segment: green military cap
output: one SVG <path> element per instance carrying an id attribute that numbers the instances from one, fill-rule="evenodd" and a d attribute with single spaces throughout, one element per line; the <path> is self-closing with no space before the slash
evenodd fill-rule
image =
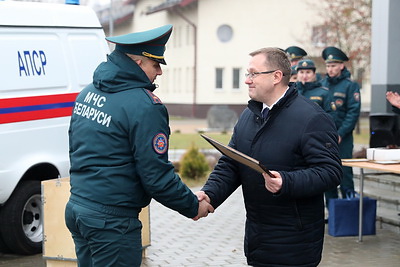
<path id="1" fill-rule="evenodd" d="M 288 54 L 289 58 L 291 61 L 300 59 L 305 56 L 307 55 L 306 51 L 301 48 L 297 46 L 290 46 L 284 51 Z"/>
<path id="2" fill-rule="evenodd" d="M 293 75 L 297 74 L 297 65 L 293 65 L 292 67 L 291 65 L 291 75 Z"/>
<path id="3" fill-rule="evenodd" d="M 322 56 L 326 63 L 341 63 L 345 61 L 348 61 L 349 59 L 345 53 L 341 50 L 338 48 L 331 46 L 330 47 L 326 47 L 322 52 Z"/>
<path id="4" fill-rule="evenodd" d="M 150 30 L 141 32 L 137 32 L 113 37 L 107 37 L 106 40 L 112 43 L 115 43 L 116 45 L 115 49 L 125 53 L 144 56 L 162 64 L 166 64 L 164 57 L 165 46 L 172 32 L 173 25 L 169 24 L 167 25 Z"/>
<path id="5" fill-rule="evenodd" d="M 315 71 L 316 69 L 315 65 L 313 61 L 309 59 L 304 59 L 300 61 L 299 60 L 297 67 L 297 71 L 301 69 L 311 69 Z"/>

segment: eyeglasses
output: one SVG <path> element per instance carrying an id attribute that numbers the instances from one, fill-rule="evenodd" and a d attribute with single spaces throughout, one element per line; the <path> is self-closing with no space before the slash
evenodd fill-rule
<path id="1" fill-rule="evenodd" d="M 269 74 L 274 72 L 278 70 L 278 69 L 270 71 L 259 72 L 245 73 L 245 77 L 251 79 L 249 80 L 253 80 L 257 75 L 264 74 Z"/>

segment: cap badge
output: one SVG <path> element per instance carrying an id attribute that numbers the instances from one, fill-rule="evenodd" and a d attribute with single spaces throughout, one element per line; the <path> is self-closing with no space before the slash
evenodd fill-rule
<path id="1" fill-rule="evenodd" d="M 330 55 L 329 54 L 328 59 L 333 59 L 333 55 Z"/>
<path id="2" fill-rule="evenodd" d="M 307 67 L 308 66 L 307 62 L 303 62 L 302 65 L 302 67 Z"/>

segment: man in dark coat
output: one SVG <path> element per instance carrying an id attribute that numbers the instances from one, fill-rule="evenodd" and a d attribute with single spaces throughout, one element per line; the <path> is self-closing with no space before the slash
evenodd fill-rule
<path id="1" fill-rule="evenodd" d="M 324 235 L 324 203 L 323 192 L 339 184 L 342 173 L 337 140 L 337 131 L 331 117 L 317 105 L 299 94 L 294 85 L 288 87 L 291 69 L 289 60 L 285 53 L 275 48 L 265 48 L 250 53 L 251 57 L 245 81 L 249 88 L 249 95 L 251 99 L 236 124 L 229 146 L 258 160 L 269 169 L 274 177 L 256 171 L 226 156 L 222 156 L 203 188 L 197 194 L 200 199 L 207 199 L 215 209 L 221 205 L 238 187 L 242 186 L 246 211 L 246 220 L 244 246 L 248 264 L 254 266 L 317 266 L 321 259 Z"/>

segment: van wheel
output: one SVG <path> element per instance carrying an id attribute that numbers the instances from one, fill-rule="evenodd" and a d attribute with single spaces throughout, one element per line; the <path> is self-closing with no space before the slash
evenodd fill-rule
<path id="1" fill-rule="evenodd" d="M 9 253 L 10 251 L 3 241 L 2 236 L 1 238 L 1 233 L 0 236 L 0 257 L 2 253 Z M 1 211 L 1 206 L 0 209 Z"/>
<path id="2" fill-rule="evenodd" d="M 2 239 L 1 235 L 0 238 L 0 255 L 3 253 L 8 253 L 12 252 L 10 250 L 6 245 Z"/>
<path id="3" fill-rule="evenodd" d="M 41 181 L 26 181 L 20 183 L 14 191 L 10 198 L 0 210 L 0 233 L 6 246 L 14 253 L 28 255 L 41 253 L 42 249 L 43 231 L 42 205 L 41 200 Z"/>

